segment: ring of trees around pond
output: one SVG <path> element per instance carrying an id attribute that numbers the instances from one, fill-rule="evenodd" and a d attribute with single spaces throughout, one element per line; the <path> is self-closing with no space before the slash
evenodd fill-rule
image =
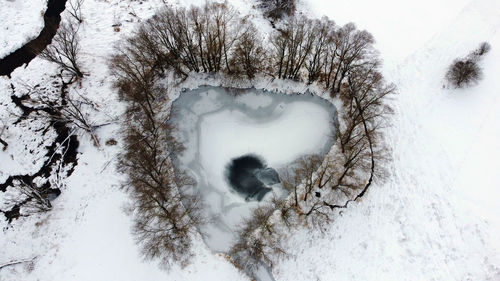
<path id="1" fill-rule="evenodd" d="M 287 253 L 282 248 L 283 240 L 292 228 L 313 227 L 330 222 L 335 210 L 346 208 L 350 202 L 361 199 L 374 181 L 383 181 L 386 174 L 385 164 L 389 159 L 389 149 L 383 139 L 383 130 L 387 125 L 392 110 L 387 100 L 395 91 L 395 87 L 385 82 L 380 70 L 381 62 L 375 49 L 373 36 L 366 31 L 356 29 L 354 24 L 339 26 L 328 18 L 312 19 L 300 15 L 287 17 L 274 23 L 275 27 L 267 38 L 247 17 L 241 15 L 227 3 L 208 3 L 201 7 L 177 8 L 166 6 L 150 19 L 142 23 L 132 36 L 121 42 L 110 62 L 110 68 L 116 79 L 115 85 L 121 99 L 128 104 L 123 129 L 126 148 L 119 161 L 119 169 L 127 175 L 125 187 L 132 199 L 129 208 L 134 220 L 133 232 L 145 258 L 159 260 L 167 268 L 174 263 L 187 264 L 193 254 L 192 249 L 193 236 L 202 222 L 198 197 L 181 192 L 183 188 L 197 184 L 192 177 L 174 166 L 171 160 L 173 154 L 182 152 L 184 145 L 174 137 L 175 127 L 165 122 L 169 117 L 173 94 L 166 85 L 179 83 L 196 73 L 221 76 L 228 81 L 245 81 L 249 83 L 258 78 L 290 80 L 322 88 L 330 101 L 337 101 L 343 106 L 338 109 L 339 126 L 333 148 L 324 158 L 317 155 L 304 156 L 295 161 L 287 170 L 279 174 L 281 183 L 290 193 L 286 198 L 273 200 L 272 204 L 257 208 L 238 233 L 238 240 L 227 254 L 235 265 L 250 272 L 260 263 L 270 266 Z"/>

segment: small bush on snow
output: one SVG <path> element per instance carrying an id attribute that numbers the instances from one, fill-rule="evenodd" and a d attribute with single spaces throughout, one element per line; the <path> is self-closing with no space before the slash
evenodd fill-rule
<path id="1" fill-rule="evenodd" d="M 478 63 L 481 57 L 488 52 L 491 48 L 490 44 L 486 42 L 482 42 L 478 48 L 470 53 L 467 57 L 455 59 L 451 65 L 448 68 L 445 78 L 450 84 L 456 88 L 460 88 L 477 83 L 482 77 L 482 71 Z"/>

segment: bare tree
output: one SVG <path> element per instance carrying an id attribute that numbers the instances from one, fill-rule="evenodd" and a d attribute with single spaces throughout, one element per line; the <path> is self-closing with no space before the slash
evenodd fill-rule
<path id="1" fill-rule="evenodd" d="M 342 27 L 336 32 L 332 42 L 333 46 L 330 46 L 329 51 L 325 59 L 323 81 L 326 88 L 330 88 L 332 93 L 336 94 L 340 92 L 342 84 L 346 81 L 349 72 L 354 72 L 356 68 L 363 66 L 365 63 L 369 63 L 376 59 L 376 53 L 373 47 L 374 39 L 372 35 L 365 31 L 361 31 L 357 30 L 354 24 L 350 23 Z"/>
<path id="2" fill-rule="evenodd" d="M 71 21 L 67 22 L 62 22 L 58 30 L 52 41 L 41 54 L 41 58 L 57 64 L 65 71 L 69 72 L 73 76 L 77 78 L 83 78 L 83 73 L 80 68 L 79 55 L 80 51 L 79 38 L 77 33 L 79 28 L 78 25 Z"/>
<path id="3" fill-rule="evenodd" d="M 164 73 L 170 66 L 176 71 L 186 75 L 183 71 L 181 63 L 170 57 L 157 40 L 167 39 L 156 35 L 152 31 L 151 22 L 141 27 L 132 37 L 128 38 L 115 47 L 116 53 L 110 60 L 110 67 L 112 75 L 116 78 L 115 86 L 118 90 L 119 95 L 121 99 L 131 103 L 130 109 L 134 109 L 138 113 L 144 114 L 151 120 L 155 119 L 150 115 L 154 113 L 154 104 L 157 98 L 155 94 L 155 83 Z"/>
<path id="4" fill-rule="evenodd" d="M 192 21 L 200 27 L 195 29 L 198 37 L 203 39 L 198 41 L 198 46 L 205 51 L 200 51 L 201 56 L 200 60 L 206 72 L 218 72 L 224 68 L 230 72 L 229 59 L 230 51 L 236 40 L 239 36 L 241 24 L 238 21 L 236 10 L 227 4 L 209 3 L 202 8 L 202 15 L 199 19 L 194 15 Z M 200 19 L 203 24 L 200 25 Z M 190 14 L 195 15 L 195 13 Z"/>
<path id="5" fill-rule="evenodd" d="M 166 62 L 179 73 L 185 76 L 191 71 L 197 72 L 214 73 L 223 70 L 231 72 L 229 61 L 233 46 L 239 36 L 241 27 L 240 18 L 235 9 L 225 3 L 208 3 L 201 7 L 191 7 L 190 9 L 166 7 L 146 23 L 144 28 L 151 37 L 159 52 Z"/>
<path id="6" fill-rule="evenodd" d="M 295 161 L 295 163 L 291 165 L 294 166 L 293 173 L 298 180 L 304 184 L 305 189 L 303 195 L 303 201 L 307 201 L 308 196 L 310 195 L 314 187 L 314 175 L 317 170 L 321 164 L 322 160 L 320 156 L 316 154 L 312 154 L 314 155 L 309 155 L 301 157 Z"/>
<path id="7" fill-rule="evenodd" d="M 312 20 L 300 15 L 300 17 L 291 17 L 282 23 L 283 25 L 272 34 L 270 42 L 271 48 L 271 62 L 274 75 L 279 78 L 298 80 L 306 80 L 309 84 L 318 81 L 333 94 L 338 94 L 343 84 L 347 81 L 348 73 L 353 71 L 357 68 L 369 63 L 378 57 L 373 47 L 374 40 L 372 35 L 365 31 L 357 30 L 354 24 L 348 24 L 338 29 L 334 22 L 325 17 L 320 20 Z"/>
<path id="8" fill-rule="evenodd" d="M 293 167 L 285 167 L 279 170 L 279 173 L 280 181 L 284 189 L 290 191 L 288 192 L 293 192 L 294 203 L 293 203 L 295 207 L 299 206 L 299 193 L 298 189 L 301 183 L 302 179 L 295 173 L 293 169 L 295 167 L 291 166 Z"/>
<path id="9" fill-rule="evenodd" d="M 381 130 L 387 123 L 386 116 L 392 113 L 392 109 L 387 105 L 386 100 L 395 90 L 394 86 L 385 83 L 378 69 L 380 65 L 377 59 L 365 62 L 347 74 L 346 87 L 339 93 L 344 106 L 341 117 L 343 121 L 339 129 L 336 147 L 338 151 L 327 156 L 324 160 L 317 156 L 311 156 L 303 157 L 297 161 L 284 173 L 279 173 L 284 187 L 294 192 L 295 205 L 299 214 L 315 224 L 329 220 L 328 210 L 347 207 L 348 203 L 363 197 L 370 186 L 375 179 L 383 180 L 385 173 L 384 164 L 387 157 L 388 148 L 382 140 Z M 340 198 L 349 198 L 342 204 L 337 203 Z"/>
<path id="10" fill-rule="evenodd" d="M 264 15 L 269 18 L 273 21 L 279 20 L 285 16 L 293 16 L 296 9 L 296 5 L 295 0 L 261 0 L 261 7 L 264 11 Z"/>
<path id="11" fill-rule="evenodd" d="M 388 96 L 395 92 L 394 85 L 386 84 L 378 69 L 378 62 L 374 61 L 368 66 L 366 65 L 349 74 L 346 90 L 340 93 L 346 108 L 343 116 L 345 125 L 341 130 L 339 140 L 339 145 L 341 152 L 339 160 L 330 161 L 337 172 L 335 178 L 329 185 L 334 190 L 339 190 L 349 197 L 349 190 L 357 192 L 354 198 L 348 200 L 343 204 L 334 204 L 336 198 L 322 198 L 324 204 L 332 209 L 337 208 L 345 208 L 349 202 L 354 201 L 364 196 L 364 195 L 375 179 L 383 180 L 385 176 L 385 168 L 384 164 L 387 159 L 387 153 L 389 149 L 383 141 L 381 130 L 387 125 L 387 115 L 392 114 L 392 110 L 386 101 Z"/>
<path id="12" fill-rule="evenodd" d="M 230 254 L 233 258 L 234 262 L 241 268 L 251 271 L 255 270 L 260 263 L 265 263 L 272 266 L 277 257 L 287 256 L 281 244 L 282 234 L 281 230 L 277 229 L 277 224 L 272 219 L 272 215 L 276 209 L 274 205 L 268 205 L 256 208 L 253 212 L 251 217 L 243 223 L 238 236 L 239 238 L 235 245 L 230 249 Z"/>
<path id="13" fill-rule="evenodd" d="M 257 73 L 263 70 L 266 59 L 265 56 L 265 50 L 262 44 L 262 40 L 259 36 L 259 33 L 253 24 L 249 23 L 236 43 L 234 49 L 234 51 L 231 55 L 232 59 L 230 61 L 230 68 L 232 72 L 231 74 L 239 76 L 243 74 L 249 79 L 253 79 Z"/>
<path id="14" fill-rule="evenodd" d="M 70 14 L 78 23 L 82 23 L 83 22 L 83 18 L 81 10 L 81 6 L 83 5 L 84 1 L 85 0 L 71 0 L 66 3 L 69 3 L 69 7 L 67 7 L 67 9 Z"/>
<path id="15" fill-rule="evenodd" d="M 314 40 L 315 36 L 314 31 L 314 27 L 311 20 L 303 17 L 291 17 L 284 23 L 284 27 L 275 32 L 274 33 L 271 38 L 272 52 L 272 60 L 273 66 L 276 72 L 276 77 L 285 79 L 300 80 L 302 75 L 301 71 L 313 47 Z"/>
<path id="16" fill-rule="evenodd" d="M 193 184 L 193 180 L 179 172 L 175 172 L 170 160 L 170 149 L 181 146 L 172 145 L 168 148 L 166 143 L 173 143 L 168 135 L 169 129 L 157 112 L 164 109 L 160 104 L 153 105 L 155 110 L 146 114 L 131 108 L 128 112 L 128 120 L 125 133 L 125 143 L 128 148 L 121 158 L 119 167 L 121 171 L 125 172 L 128 178 L 125 187 L 132 199 L 129 207 L 134 219 L 133 232 L 137 242 L 141 246 L 144 257 L 148 259 L 159 259 L 164 266 L 168 267 L 173 262 L 188 264 L 191 254 L 191 236 L 196 230 L 195 226 L 199 223 L 198 206 L 196 198 L 181 194 L 179 189 Z"/>
<path id="17" fill-rule="evenodd" d="M 308 77 L 308 85 L 322 77 L 322 71 L 327 61 L 325 58 L 329 49 L 328 48 L 332 43 L 335 34 L 336 28 L 335 23 L 327 18 L 325 17 L 320 20 L 315 20 L 313 29 L 314 38 L 313 47 L 311 53 L 306 62 L 305 67 L 307 69 Z"/>

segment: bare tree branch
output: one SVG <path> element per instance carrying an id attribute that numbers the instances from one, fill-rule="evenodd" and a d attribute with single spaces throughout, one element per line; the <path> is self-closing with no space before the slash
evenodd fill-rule
<path id="1" fill-rule="evenodd" d="M 80 52 L 80 47 L 78 33 L 79 26 L 70 20 L 69 22 L 62 22 L 58 29 L 58 30 L 52 41 L 41 54 L 41 58 L 57 64 L 65 71 L 69 72 L 73 76 L 77 78 L 83 78 L 83 73 L 80 68 L 79 56 Z"/>

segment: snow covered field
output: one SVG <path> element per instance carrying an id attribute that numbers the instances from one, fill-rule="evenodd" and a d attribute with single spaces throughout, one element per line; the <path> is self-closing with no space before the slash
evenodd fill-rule
<path id="1" fill-rule="evenodd" d="M 436 1 L 382 0 L 372 1 L 366 0 L 332 1 L 308 0 L 303 5 L 304 13 L 317 17 L 327 16 L 335 21 L 339 26 L 353 21 L 359 29 L 365 29 L 374 35 L 376 42 L 375 46 L 381 53 L 382 57 L 386 63 L 386 67 L 397 65 L 408 56 L 415 52 L 427 41 L 455 18 L 471 0 L 440 0 Z"/>
<path id="2" fill-rule="evenodd" d="M 28 1 L 24 0 L 3 0 L 0 4 L 0 58 L 3 58 L 37 36 L 44 27 L 43 14 L 47 7 L 47 0 L 32 0 Z"/>
<path id="3" fill-rule="evenodd" d="M 500 176 L 498 169 L 500 134 L 498 75 L 500 71 L 500 2 L 491 0 L 478 0 L 467 3 L 461 12 L 454 14 L 453 19 L 440 27 L 427 25 L 424 18 L 417 23 L 410 20 L 415 16 L 390 9 L 388 19 L 399 18 L 409 20 L 397 25 L 385 27 L 385 44 L 379 35 L 377 19 L 385 17 L 377 13 L 365 20 L 366 28 L 373 31 L 380 44 L 398 46 L 406 40 L 392 35 L 402 31 L 402 27 L 413 24 L 418 28 L 434 33 L 431 39 L 403 61 L 383 51 L 382 58 L 386 61 L 399 61 L 399 63 L 385 65 L 387 79 L 396 83 L 399 93 L 393 102 L 397 110 L 388 140 L 394 150 L 393 155 L 392 180 L 381 186 L 374 186 L 363 200 L 353 205 L 334 219 L 334 224 L 323 233 L 299 232 L 289 244 L 289 250 L 295 257 L 280 264 L 274 271 L 277 280 L 352 280 L 500 280 L 500 221 L 499 216 Z M 454 58 L 464 56 L 482 41 L 489 41 L 493 48 L 484 61 L 484 80 L 477 86 L 462 90 L 443 89 L 443 76 L 446 68 Z M 331 9 L 329 17 L 348 17 L 342 11 Z M 434 3 L 446 1 L 430 1 L 419 5 L 435 8 Z M 441 14 L 451 18 L 447 6 L 435 15 Z M 359 5 L 370 5 L 371 1 L 358 1 Z"/>
<path id="4" fill-rule="evenodd" d="M 332 104 L 325 100 L 309 94 L 301 95 L 289 95 L 277 93 L 268 93 L 253 89 L 243 90 L 235 99 L 230 91 L 215 87 L 203 87 L 184 93 L 174 102 L 172 111 L 176 113 L 170 122 L 179 128 L 179 138 L 186 147 L 179 158 L 180 168 L 189 170 L 198 184 L 195 190 L 203 200 L 203 212 L 207 220 L 216 217 L 215 222 L 208 223 L 201 230 L 206 235 L 205 240 L 208 246 L 216 252 L 228 252 L 235 241 L 234 236 L 244 219 L 249 217 L 252 209 L 271 200 L 273 196 L 283 197 L 286 193 L 279 184 L 272 186 L 273 190 L 260 201 L 248 201 L 233 191 L 226 178 L 226 168 L 233 158 L 254 153 L 266 161 L 267 165 L 275 169 L 283 168 L 299 157 L 309 154 L 325 155 L 332 145 L 334 136 L 333 123 L 335 110 Z"/>
<path id="5" fill-rule="evenodd" d="M 498 215 L 500 182 L 499 174 L 500 112 L 498 77 L 500 70 L 500 2 L 496 0 L 424 0 L 420 1 L 372 0 L 333 1 L 307 0 L 298 5 L 301 10 L 316 16 L 327 15 L 339 24 L 351 21 L 373 33 L 384 62 L 384 76 L 397 85 L 399 94 L 393 100 L 395 108 L 394 123 L 386 139 L 393 149 L 394 162 L 391 167 L 391 177 L 385 185 L 373 185 L 364 198 L 333 218 L 334 223 L 323 232 L 299 230 L 289 243 L 288 251 L 293 257 L 277 264 L 273 272 L 277 280 L 500 280 L 500 220 Z M 36 257 L 33 268 L 23 264 L 0 269 L 0 280 L 249 280 L 220 255 L 213 254 L 199 238 L 196 242 L 196 254 L 191 265 L 185 268 L 175 267 L 169 272 L 161 271 L 155 263 L 142 261 L 130 232 L 131 220 L 122 210 L 128 199 L 119 187 L 121 177 L 112 166 L 121 146 L 95 148 L 85 135 L 80 135 L 79 164 L 50 213 L 16 220 L 10 227 L 0 218 L 0 263 Z M 86 0 L 83 9 L 85 24 L 82 29 L 83 66 L 91 74 L 72 90 L 84 93 L 98 104 L 107 115 L 119 116 L 123 109 L 111 87 L 112 80 L 107 71 L 107 60 L 113 52 L 113 44 L 133 29 L 139 21 L 152 15 L 162 1 L 108 1 Z M 464 56 L 482 41 L 491 42 L 492 49 L 483 60 L 484 78 L 479 85 L 463 90 L 443 88 L 444 71 L 454 58 Z M 10 52 L 28 39 L 10 41 L 12 34 L 21 34 L 24 30 L 41 28 L 40 10 L 32 0 L 25 12 L 38 14 L 22 15 L 33 23 L 5 24 L 17 18 L 10 13 L 12 5 L 25 5 L 28 1 L 3 1 L 0 5 L 0 54 Z M 39 76 L 57 73 L 47 62 L 35 58 L 28 68 L 15 70 L 13 77 L 17 86 L 24 80 L 36 83 Z M 119 135 L 118 123 L 97 131 L 103 140 Z M 251 11 L 254 17 L 258 17 L 250 0 L 230 1 L 244 13 Z M 8 97 L 10 81 L 2 77 L 0 95 Z M 121 33 L 114 32 L 111 24 L 122 22 Z M 31 161 L 26 153 L 19 155 L 28 168 Z M 178 1 L 180 5 L 188 5 L 192 2 Z M 9 166 L 6 174 L 14 173 Z"/>

